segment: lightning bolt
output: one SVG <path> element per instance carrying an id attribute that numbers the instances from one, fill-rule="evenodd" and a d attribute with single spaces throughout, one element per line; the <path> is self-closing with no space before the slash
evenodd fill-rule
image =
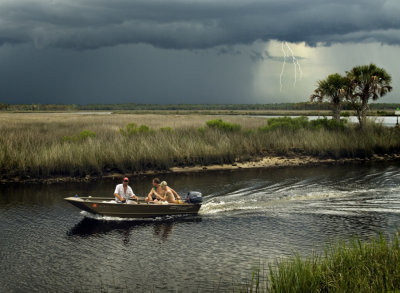
<path id="1" fill-rule="evenodd" d="M 300 75 L 300 80 L 302 77 L 302 70 L 300 65 L 298 61 L 294 55 L 294 54 L 291 48 L 288 44 L 289 43 L 285 42 L 284 43 L 290 52 L 292 57 L 292 59 L 294 66 L 294 86 L 296 86 L 297 76 L 297 70 L 299 71 Z"/>
<path id="2" fill-rule="evenodd" d="M 284 57 L 284 58 L 281 71 L 280 76 L 280 93 L 282 90 L 283 86 L 282 81 L 282 77 L 283 75 L 286 62 L 286 59 L 287 55 L 285 50 L 284 49 L 284 44 L 283 42 L 281 47 Z"/>

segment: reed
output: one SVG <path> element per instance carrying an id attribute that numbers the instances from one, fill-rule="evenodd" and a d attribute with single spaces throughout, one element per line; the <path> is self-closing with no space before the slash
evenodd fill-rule
<path id="1" fill-rule="evenodd" d="M 302 259 L 298 254 L 286 260 L 279 261 L 274 265 L 270 265 L 268 277 L 264 278 L 263 273 L 258 270 L 254 271 L 249 282 L 241 287 L 237 288 L 238 292 L 359 292 L 397 292 L 400 287 L 400 247 L 399 236 L 396 232 L 394 237 L 388 240 L 382 235 L 365 242 L 357 238 L 352 239 L 349 243 L 341 242 L 326 247 L 324 253 L 319 255 L 314 253 L 311 257 Z"/>
<path id="2" fill-rule="evenodd" d="M 321 157 L 343 158 L 368 157 L 374 154 L 382 154 L 400 151 L 400 133 L 398 129 L 371 124 L 363 132 L 354 126 L 348 126 L 343 130 L 334 131 L 323 128 L 302 128 L 294 130 L 278 128 L 271 131 L 259 131 L 267 125 L 266 118 L 257 118 L 238 116 L 219 116 L 224 122 L 219 127 L 205 125 L 207 121 L 215 120 L 215 116 L 199 115 L 105 115 L 45 114 L 0 114 L 0 177 L 30 176 L 36 178 L 43 178 L 55 176 L 73 176 L 100 175 L 106 172 L 130 172 L 150 170 L 164 170 L 173 166 L 182 166 L 218 164 L 244 161 L 267 155 L 309 155 Z M 227 131 L 230 124 L 235 125 L 235 131 Z M 127 125 L 137 125 L 128 129 Z"/>

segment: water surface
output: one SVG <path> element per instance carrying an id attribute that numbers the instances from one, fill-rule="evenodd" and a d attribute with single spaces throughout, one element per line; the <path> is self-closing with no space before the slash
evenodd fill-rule
<path id="1" fill-rule="evenodd" d="M 117 182 L 109 181 L 92 183 L 41 185 L 0 185 L 0 286 L 3 292 L 69 292 L 73 291 L 96 292 L 100 290 L 114 292 L 198 292 L 216 290 L 244 280 L 249 276 L 249 271 L 260 264 L 289 256 L 298 251 L 306 257 L 313 249 L 320 250 L 327 241 L 346 240 L 356 234 L 364 240 L 381 231 L 388 234 L 396 231 L 400 218 L 400 164 L 377 164 L 371 165 L 358 165 L 246 170 L 179 175 L 172 174 L 164 177 L 179 193 L 184 194 L 190 190 L 198 190 L 204 194 L 204 203 L 199 216 L 179 217 L 141 221 L 114 221 L 107 218 L 93 219 L 62 199 L 77 193 L 82 196 L 110 196 Z M 151 178 L 143 177 L 130 180 L 136 194 L 145 195 L 150 188 Z"/>

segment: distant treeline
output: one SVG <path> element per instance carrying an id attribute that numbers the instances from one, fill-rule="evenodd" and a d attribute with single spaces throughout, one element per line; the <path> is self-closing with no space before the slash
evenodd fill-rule
<path id="1" fill-rule="evenodd" d="M 329 102 L 319 103 L 302 102 L 300 103 L 285 103 L 263 104 L 138 104 L 134 103 L 118 104 L 89 104 L 85 105 L 65 104 L 12 104 L 0 103 L 0 111 L 79 111 L 84 110 L 88 111 L 93 110 L 111 111 L 118 110 L 197 110 L 195 111 L 204 110 L 275 110 L 331 110 L 332 106 Z M 370 110 L 395 110 L 400 104 L 384 103 L 370 103 Z M 345 110 L 352 110 L 350 103 L 344 103 L 342 109 Z"/>

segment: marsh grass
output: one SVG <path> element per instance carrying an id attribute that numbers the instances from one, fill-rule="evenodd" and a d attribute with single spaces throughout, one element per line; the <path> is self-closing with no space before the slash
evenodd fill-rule
<path id="1" fill-rule="evenodd" d="M 376 153 L 381 154 L 400 151 L 400 133 L 398 129 L 372 124 L 362 131 L 350 125 L 341 131 L 333 131 L 322 128 L 312 129 L 302 128 L 295 131 L 278 128 L 272 131 L 257 131 L 261 127 L 266 127 L 266 119 L 238 116 L 221 116 L 223 123 L 218 122 L 221 127 L 206 127 L 206 121 L 215 120 L 215 116 L 199 115 L 88 115 L 66 114 L 0 114 L 0 177 L 26 176 L 35 177 L 100 175 L 106 172 L 130 172 L 150 170 L 164 170 L 173 166 L 183 166 L 231 163 L 238 161 L 244 161 L 264 155 L 310 155 L 320 157 L 342 158 L 367 157 Z M 121 134 L 120 128 L 127 133 L 129 124 L 144 125 L 139 132 L 140 127 L 133 127 L 132 135 Z M 226 131 L 225 125 L 241 125 L 241 130 L 235 126 L 235 131 Z M 83 138 L 81 139 L 63 140 L 64 137 Z"/>
<path id="2" fill-rule="evenodd" d="M 387 239 L 381 235 L 369 241 L 362 241 L 355 237 L 349 243 L 341 242 L 327 246 L 323 254 L 316 254 L 304 259 L 297 255 L 285 260 L 278 261 L 273 265 L 269 265 L 269 273 L 264 277 L 265 272 L 258 270 L 253 271 L 250 281 L 237 289 L 238 292 L 272 292 L 276 293 L 287 292 L 397 292 L 400 287 L 400 247 L 399 236 L 397 232 L 392 239 Z"/>

